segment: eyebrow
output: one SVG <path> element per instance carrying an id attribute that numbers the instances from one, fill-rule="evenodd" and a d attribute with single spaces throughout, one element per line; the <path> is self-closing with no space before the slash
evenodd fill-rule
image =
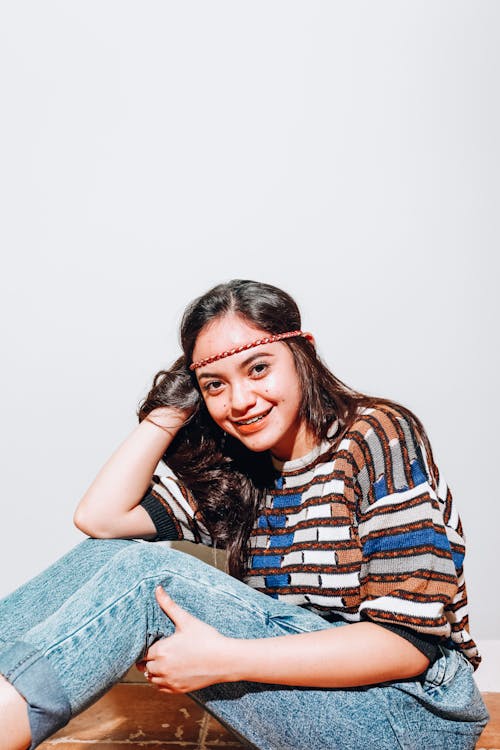
<path id="1" fill-rule="evenodd" d="M 273 357 L 274 355 L 270 352 L 265 352 L 255 353 L 251 355 L 241 362 L 238 369 L 243 369 L 255 360 L 264 357 Z M 211 378 L 220 377 L 220 374 L 211 372 L 202 372 L 198 377 L 199 380 L 206 378 Z"/>

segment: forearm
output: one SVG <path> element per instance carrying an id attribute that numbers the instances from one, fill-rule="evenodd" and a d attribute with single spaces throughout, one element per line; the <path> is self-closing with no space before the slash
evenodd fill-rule
<path id="1" fill-rule="evenodd" d="M 226 681 L 237 681 L 241 680 L 286 685 L 339 688 L 353 687 L 409 678 L 419 675 L 427 668 L 429 661 L 416 647 L 401 637 L 374 623 L 364 622 L 308 633 L 252 640 L 230 639 L 226 672 Z"/>
<path id="2" fill-rule="evenodd" d="M 133 516 L 133 512 L 137 507 L 152 478 L 155 468 L 183 423 L 182 417 L 164 410 L 159 413 L 152 413 L 151 417 L 155 424 L 148 420 L 143 420 L 124 441 L 103 466 L 77 506 L 74 519 L 75 523 L 80 529 L 93 536 L 104 536 L 127 535 L 127 530 L 130 526 L 130 535 L 139 535 L 153 530 L 145 514 Z"/>

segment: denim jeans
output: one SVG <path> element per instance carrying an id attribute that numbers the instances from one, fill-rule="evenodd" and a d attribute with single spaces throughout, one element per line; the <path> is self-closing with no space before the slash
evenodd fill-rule
<path id="1" fill-rule="evenodd" d="M 173 624 L 156 604 L 154 588 L 161 583 L 177 603 L 227 636 L 241 638 L 258 638 L 313 631 L 337 626 L 300 607 L 280 602 L 259 592 L 191 556 L 160 543 L 125 540 L 99 540 L 87 539 L 53 565 L 0 602 L 0 671 L 27 700 L 33 749 L 104 693 L 141 657 L 155 640 L 173 633 Z M 441 648 L 441 655 L 422 679 L 354 689 L 320 689 L 245 682 L 216 684 L 192 693 L 192 697 L 234 732 L 246 745 L 263 750 L 302 750 L 314 748 L 351 750 L 362 748 L 422 750 L 472 750 L 488 716 L 466 659 L 456 651 Z"/>

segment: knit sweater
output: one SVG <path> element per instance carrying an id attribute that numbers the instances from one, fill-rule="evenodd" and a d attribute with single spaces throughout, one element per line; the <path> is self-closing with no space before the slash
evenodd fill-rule
<path id="1" fill-rule="evenodd" d="M 363 409 L 332 454 L 331 440 L 335 440 L 336 423 L 329 432 L 329 439 L 302 458 L 284 462 L 273 461 L 276 472 L 275 488 L 269 490 L 249 540 L 249 554 L 245 582 L 265 594 L 310 609 L 329 620 L 339 619 L 349 622 L 371 620 L 403 634 L 408 631 L 423 640 L 438 636 L 447 646 L 459 649 L 476 668 L 481 658 L 468 630 L 467 600 L 463 569 L 465 547 L 461 524 L 449 489 L 435 464 L 427 436 L 419 434 L 413 421 L 400 409 L 385 405 Z M 161 460 L 142 503 L 157 527 L 158 538 L 181 539 L 212 545 L 213 541 L 190 491 L 177 480 L 167 465 Z"/>

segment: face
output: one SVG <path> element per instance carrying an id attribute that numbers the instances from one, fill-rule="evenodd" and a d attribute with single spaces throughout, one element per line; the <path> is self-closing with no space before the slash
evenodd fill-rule
<path id="1" fill-rule="evenodd" d="M 268 450 L 282 460 L 297 458 L 308 453 L 316 443 L 305 422 L 299 415 L 302 393 L 292 353 L 284 342 L 276 342 L 271 344 L 258 346 L 222 359 L 195 370 L 198 382 L 209 413 L 220 428 L 240 441 L 249 449 L 257 452 Z M 269 335 L 266 331 L 253 327 L 242 317 L 235 315 L 226 315 L 205 326 L 198 336 L 193 353 L 193 361 L 198 361 L 238 347 Z"/>

